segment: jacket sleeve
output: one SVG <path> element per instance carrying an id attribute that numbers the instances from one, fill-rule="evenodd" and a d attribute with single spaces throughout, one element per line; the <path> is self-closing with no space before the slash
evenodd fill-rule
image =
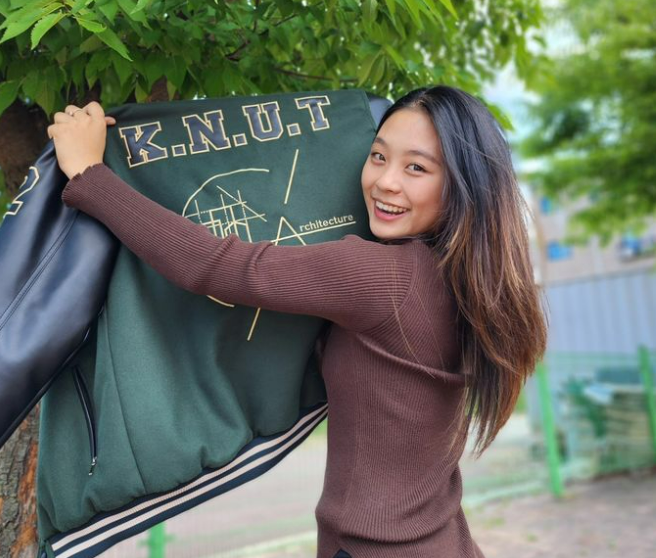
<path id="1" fill-rule="evenodd" d="M 412 244 L 385 245 L 348 235 L 341 240 L 304 246 L 278 246 L 269 241 L 253 243 L 241 241 L 235 234 L 225 238 L 216 237 L 204 226 L 193 222 L 165 208 L 136 191 L 103 164 L 98 164 L 73 177 L 63 191 L 62 198 L 66 204 L 81 210 L 104 223 L 132 252 L 177 286 L 197 294 L 208 295 L 227 302 L 282 312 L 315 315 L 331 320 L 349 329 L 362 331 L 373 328 L 395 312 L 410 290 L 415 264 L 415 251 Z"/>

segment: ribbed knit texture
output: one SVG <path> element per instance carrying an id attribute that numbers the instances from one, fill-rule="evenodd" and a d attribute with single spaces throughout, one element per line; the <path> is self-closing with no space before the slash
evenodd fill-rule
<path id="1" fill-rule="evenodd" d="M 101 163 L 70 179 L 61 196 L 64 202 L 103 222 L 130 250 L 177 286 L 201 295 L 209 295 L 227 302 L 281 312 L 318 315 L 334 322 L 325 349 L 322 369 L 329 400 L 328 456 L 323 493 L 316 510 L 319 534 L 318 558 L 332 558 L 341 547 L 356 558 L 482 558 L 483 554 L 473 542 L 461 507 L 462 485 L 458 463 L 466 440 L 460 439 L 448 454 L 451 428 L 464 385 L 464 377 L 457 373 L 460 353 L 455 326 L 456 307 L 440 276 L 433 251 L 419 240 L 390 244 L 371 242 L 349 235 L 338 241 L 305 246 L 277 246 L 269 242 L 247 243 L 234 236 L 216 238 L 206 228 L 164 208 L 137 192 Z"/>

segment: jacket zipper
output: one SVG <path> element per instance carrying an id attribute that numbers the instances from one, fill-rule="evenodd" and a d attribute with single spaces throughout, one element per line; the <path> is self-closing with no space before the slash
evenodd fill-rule
<path id="1" fill-rule="evenodd" d="M 89 476 L 93 475 L 94 470 L 97 463 L 97 443 L 95 427 L 95 422 L 91 400 L 86 384 L 78 367 L 74 366 L 74 379 L 76 388 L 83 410 L 87 427 L 89 438 L 91 461 Z"/>

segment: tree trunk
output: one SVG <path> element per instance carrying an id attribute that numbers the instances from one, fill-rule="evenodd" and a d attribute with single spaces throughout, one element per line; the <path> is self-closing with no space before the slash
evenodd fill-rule
<path id="1" fill-rule="evenodd" d="M 8 194 L 13 198 L 16 194 L 27 173 L 28 168 L 36 159 L 48 141 L 47 134 L 48 119 L 43 111 L 37 106 L 28 107 L 21 102 L 17 100 L 0 116 L 0 167 L 4 173 Z"/>
<path id="2" fill-rule="evenodd" d="M 0 451 L 0 524 L 2 528 L 0 532 L 0 556 L 8 558 L 35 558 L 37 551 L 36 506 L 35 482 L 38 447 L 38 405 L 27 417 L 6 443 Z"/>

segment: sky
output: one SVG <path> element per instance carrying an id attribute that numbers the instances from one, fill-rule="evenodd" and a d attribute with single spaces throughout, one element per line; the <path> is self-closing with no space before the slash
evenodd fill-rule
<path id="1" fill-rule="evenodd" d="M 503 110 L 510 118 L 515 129 L 507 132 L 509 141 L 513 143 L 528 135 L 533 126 L 526 106 L 531 102 L 535 102 L 540 98 L 535 93 L 528 91 L 518 77 L 513 67 L 509 64 L 504 70 L 498 73 L 494 82 L 484 88 L 484 96 L 487 101 L 493 103 Z M 573 31 L 567 22 L 561 20 L 557 22 L 547 20 L 544 31 L 546 46 L 546 54 L 552 56 L 571 51 L 579 46 Z M 517 170 L 521 172 L 534 170 L 539 167 L 539 162 L 523 160 L 517 156 L 516 150 L 514 150 L 513 156 Z M 547 10 L 559 5 L 560 0 L 546 0 L 542 3 Z M 536 46 L 531 49 L 541 48 Z"/>

